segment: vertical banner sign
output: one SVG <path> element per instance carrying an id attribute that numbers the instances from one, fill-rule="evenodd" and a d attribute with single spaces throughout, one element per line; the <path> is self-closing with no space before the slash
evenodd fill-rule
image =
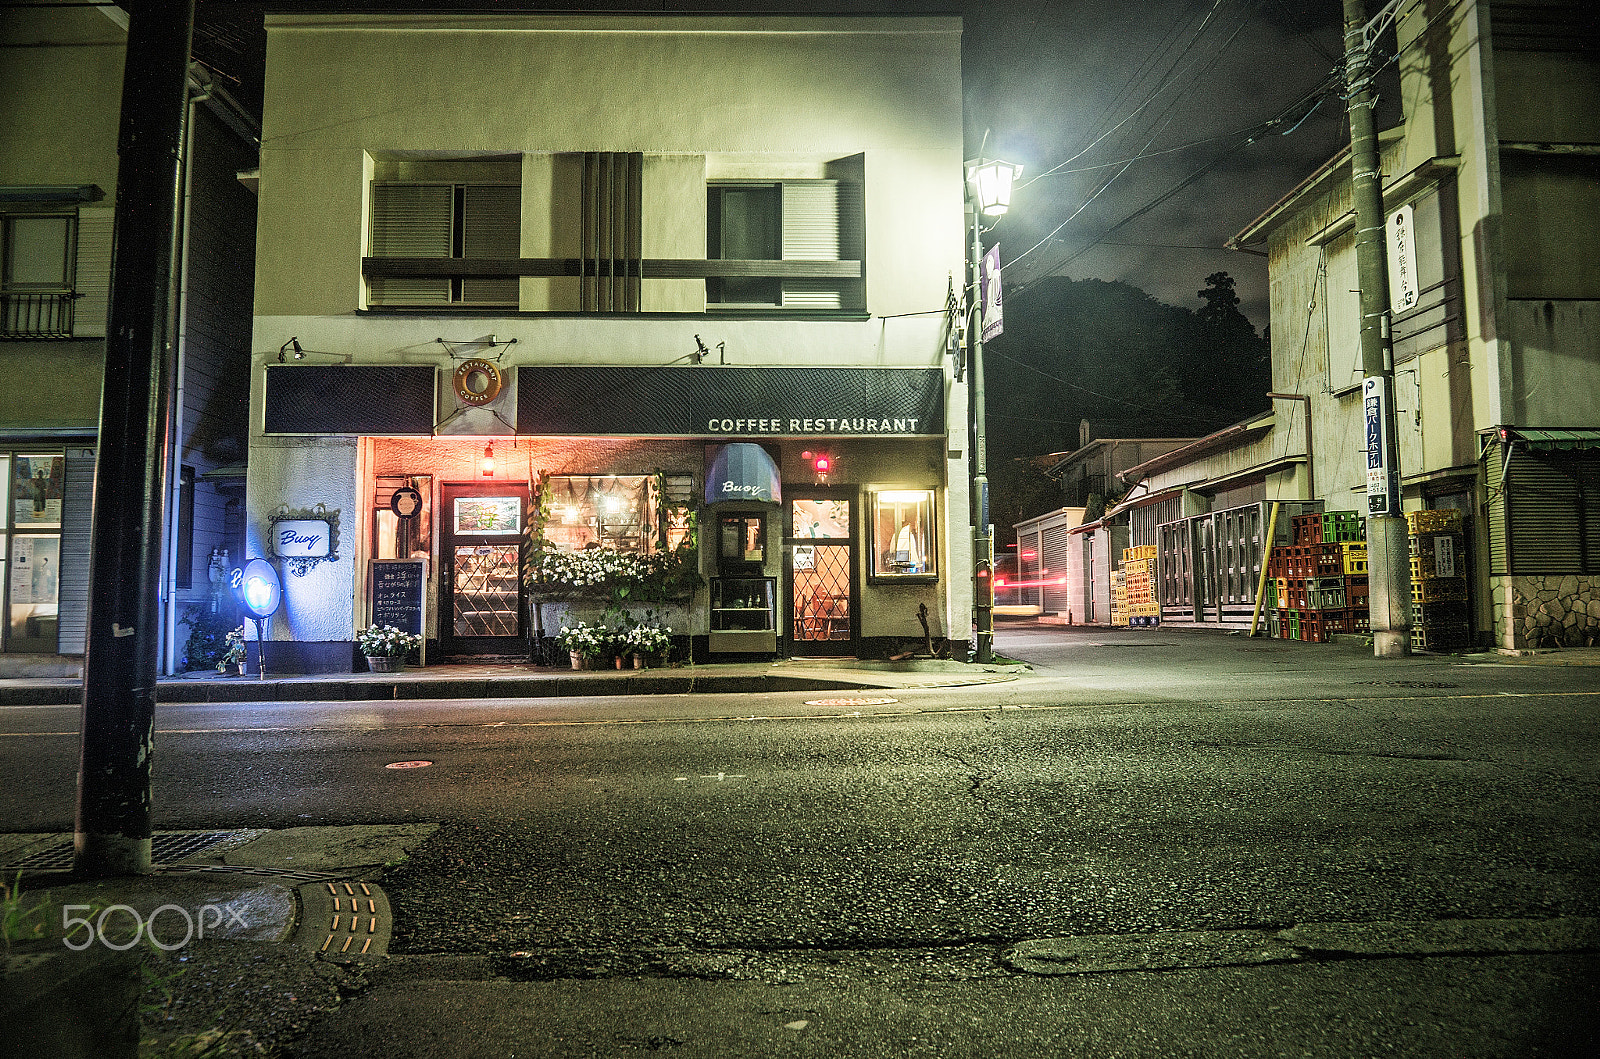
<path id="1" fill-rule="evenodd" d="M 1414 308 L 1418 303 L 1420 292 L 1416 269 L 1416 254 L 1413 206 L 1407 205 L 1389 212 L 1387 224 L 1387 249 L 1392 313 L 1399 314 Z"/>
<path id="2" fill-rule="evenodd" d="M 419 661 L 426 666 L 425 600 L 426 596 L 426 571 L 424 559 L 371 560 L 371 625 L 376 626 L 389 625 L 411 634 L 422 635 L 424 640 Z"/>
<path id="3" fill-rule="evenodd" d="M 1001 278 L 1000 248 L 997 243 L 983 257 L 980 264 L 980 284 L 982 301 L 983 323 L 981 337 L 986 343 L 1003 333 L 1002 283 Z"/>
<path id="4" fill-rule="evenodd" d="M 1388 516 L 1397 515 L 1399 509 L 1396 469 L 1388 465 L 1388 447 L 1386 433 L 1387 416 L 1386 409 L 1390 397 L 1384 377 L 1368 377 L 1364 380 L 1363 393 L 1367 479 L 1368 515 Z"/>

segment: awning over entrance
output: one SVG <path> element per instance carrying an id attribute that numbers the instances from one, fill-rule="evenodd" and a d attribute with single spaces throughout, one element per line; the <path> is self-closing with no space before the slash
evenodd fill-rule
<path id="1" fill-rule="evenodd" d="M 1542 450 L 1576 450 L 1600 448 L 1600 428 L 1555 428 L 1543 429 L 1501 426 L 1494 432 L 1501 441 L 1514 441 L 1523 443 L 1528 448 Z"/>
<path id="2" fill-rule="evenodd" d="M 717 449 L 707 469 L 705 477 L 705 500 L 708 504 L 736 500 L 778 504 L 782 501 L 780 472 L 769 454 L 760 445 L 752 443 L 730 443 Z"/>

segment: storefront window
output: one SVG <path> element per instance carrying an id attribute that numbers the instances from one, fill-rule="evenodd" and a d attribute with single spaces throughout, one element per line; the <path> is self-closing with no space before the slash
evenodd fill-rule
<path id="1" fill-rule="evenodd" d="M 930 577 L 937 574 L 933 532 L 934 494 L 932 490 L 885 490 L 872 493 L 872 547 L 870 553 L 871 575 L 875 577 Z"/>
<path id="2" fill-rule="evenodd" d="M 626 554 L 644 555 L 658 551 L 659 533 L 655 515 L 656 505 L 652 477 L 643 475 L 598 476 L 552 476 L 543 482 L 546 517 L 544 535 L 559 551 L 576 552 L 592 547 L 611 549 Z M 680 527 L 679 540 L 684 529 Z"/>
<path id="3" fill-rule="evenodd" d="M 45 454 L 16 454 L 0 459 L 10 486 L 6 517 L 0 519 L 0 549 L 4 555 L 4 584 L 6 603 L 5 650 L 51 652 L 57 650 L 62 506 L 65 472 L 65 454 Z"/>

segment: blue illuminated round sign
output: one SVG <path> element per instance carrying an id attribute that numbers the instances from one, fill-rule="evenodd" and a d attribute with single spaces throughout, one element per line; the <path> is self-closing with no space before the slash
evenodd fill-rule
<path id="1" fill-rule="evenodd" d="M 246 563 L 241 574 L 239 587 L 241 602 L 253 618 L 262 619 L 269 617 L 278 609 L 281 601 L 281 585 L 277 572 L 271 564 L 262 558 L 255 558 Z"/>

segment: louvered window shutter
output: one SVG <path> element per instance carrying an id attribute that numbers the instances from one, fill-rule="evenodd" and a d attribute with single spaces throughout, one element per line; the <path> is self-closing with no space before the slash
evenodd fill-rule
<path id="1" fill-rule="evenodd" d="M 463 253 L 465 258 L 516 258 L 520 256 L 520 188 L 516 186 L 492 185 L 467 185 L 464 190 Z M 517 305 L 519 284 L 517 277 L 466 277 L 462 283 L 462 302 Z"/>
<path id="2" fill-rule="evenodd" d="M 861 259 L 860 186 L 830 180 L 787 182 L 783 184 L 782 227 L 782 257 L 786 260 L 857 260 Z M 786 280 L 783 285 L 783 305 L 787 308 L 816 309 L 820 310 L 847 308 L 863 300 L 857 293 L 861 281 L 819 280 Z"/>
<path id="3" fill-rule="evenodd" d="M 1511 562 L 1517 575 L 1580 573 L 1579 481 L 1568 461 L 1541 455 L 1519 455 L 1514 460 L 1508 482 L 1511 493 Z"/>
<path id="4" fill-rule="evenodd" d="M 371 239 L 373 257 L 450 257 L 452 246 L 453 188 L 449 185 L 415 184 L 374 184 L 373 189 Z M 451 287 L 449 278 L 374 277 L 371 281 L 371 304 L 444 304 L 450 301 Z"/>
<path id="5" fill-rule="evenodd" d="M 77 245 L 74 290 L 77 296 L 74 307 L 73 332 L 76 337 L 105 337 L 109 300 L 114 209 L 110 207 L 85 207 L 78 210 Z"/>

